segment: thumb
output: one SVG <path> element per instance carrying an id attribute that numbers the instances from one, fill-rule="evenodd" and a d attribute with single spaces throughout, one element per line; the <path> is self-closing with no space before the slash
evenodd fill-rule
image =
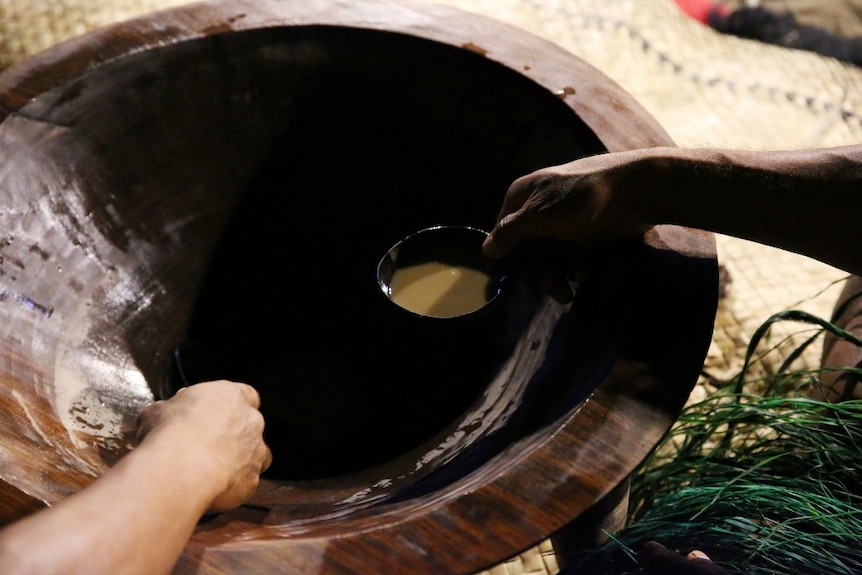
<path id="1" fill-rule="evenodd" d="M 526 236 L 526 231 L 522 222 L 523 211 L 518 210 L 503 217 L 491 231 L 483 243 L 483 250 L 486 256 L 493 259 L 501 259 L 510 253 L 519 245 L 523 242 Z"/>

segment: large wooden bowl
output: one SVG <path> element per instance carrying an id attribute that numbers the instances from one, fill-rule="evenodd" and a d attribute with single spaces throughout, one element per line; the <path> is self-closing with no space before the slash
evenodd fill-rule
<path id="1" fill-rule="evenodd" d="M 491 227 L 509 181 L 532 170 L 594 153 L 673 144 L 658 124 L 619 86 L 575 56 L 520 30 L 454 9 L 406 2 L 221 0 L 170 10 L 89 33 L 12 67 L 0 75 L 0 472 L 0 518 L 11 521 L 85 487 L 131 447 L 135 415 L 145 404 L 186 382 L 219 376 L 245 380 L 260 388 L 275 462 L 250 504 L 201 523 L 176 567 L 176 573 L 469 573 L 491 566 L 533 545 L 572 521 L 624 481 L 675 419 L 699 373 L 710 340 L 717 297 L 717 269 L 713 236 L 677 227 L 657 227 L 643 240 L 608 247 L 597 273 L 581 285 L 572 306 L 559 306 L 525 283 L 512 289 L 493 322 L 455 327 L 404 321 L 378 291 L 373 268 L 388 247 L 410 232 L 438 223 Z"/>

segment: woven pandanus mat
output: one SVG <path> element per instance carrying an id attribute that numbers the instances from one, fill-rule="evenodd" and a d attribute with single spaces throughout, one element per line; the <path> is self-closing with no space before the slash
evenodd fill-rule
<path id="1" fill-rule="evenodd" d="M 837 146 L 862 142 L 862 70 L 817 55 L 722 35 L 684 16 L 671 0 L 438 0 L 445 3 L 501 20 L 547 38 L 586 60 L 618 82 L 655 116 L 679 146 L 772 149 Z M 718 255 L 727 285 L 716 318 L 713 343 L 704 367 L 704 376 L 693 397 L 703 396 L 714 380 L 724 381 L 740 369 L 747 344 L 755 330 L 773 314 L 793 307 L 827 318 L 846 273 L 802 256 L 733 238 L 718 236 Z M 177 0 L 0 0 L 0 68 L 88 29 L 186 2 Z M 558 571 L 553 548 L 548 540 L 482 575 L 553 574 Z M 775 325 L 768 342 L 779 350 L 772 361 L 780 361 L 784 349 L 791 350 L 806 332 L 795 325 Z M 798 361 L 800 369 L 816 367 L 820 348 L 815 344 Z M 769 371 L 776 367 L 764 361 L 757 369 Z M 842 2 L 825 2 L 834 13 Z M 802 228 L 799 233 L 816 233 Z"/>

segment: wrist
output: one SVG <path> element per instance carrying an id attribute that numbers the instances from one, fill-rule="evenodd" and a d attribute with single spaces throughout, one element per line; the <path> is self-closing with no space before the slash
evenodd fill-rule
<path id="1" fill-rule="evenodd" d="M 136 467 L 145 469 L 145 473 L 162 478 L 161 488 L 180 495 L 201 515 L 207 510 L 213 500 L 227 489 L 229 478 L 216 458 L 210 456 L 206 450 L 201 448 L 201 443 L 194 440 L 191 435 L 194 430 L 184 430 L 182 426 L 170 426 L 152 431 L 130 455 L 136 455 L 128 462 Z M 160 473 L 152 473 L 156 469 Z"/>
<path id="2" fill-rule="evenodd" d="M 678 223 L 673 214 L 675 208 L 679 201 L 676 195 L 685 184 L 679 180 L 678 168 L 681 162 L 685 162 L 684 150 L 671 147 L 640 149 L 630 168 L 632 175 L 640 184 L 632 187 L 635 196 L 632 200 L 636 206 L 643 222 L 649 226 Z"/>
<path id="3" fill-rule="evenodd" d="M 647 228 L 660 224 L 667 223 L 664 207 L 669 200 L 667 191 L 672 185 L 669 181 L 675 148 L 645 148 L 618 153 L 619 159 L 611 176 L 610 187 L 620 196 L 617 201 L 629 206 L 633 220 L 639 227 Z"/>

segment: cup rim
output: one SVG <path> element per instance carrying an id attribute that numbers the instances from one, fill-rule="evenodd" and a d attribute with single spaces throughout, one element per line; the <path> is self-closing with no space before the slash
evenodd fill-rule
<path id="1" fill-rule="evenodd" d="M 404 245 L 420 236 L 443 231 L 462 231 L 470 233 L 475 232 L 484 237 L 488 236 L 489 232 L 481 228 L 470 225 L 440 224 L 426 227 L 410 233 L 392 245 L 379 260 L 376 271 L 376 277 L 381 291 L 388 301 L 398 309 L 417 317 L 433 320 L 448 321 L 477 317 L 487 311 L 500 297 L 508 278 L 504 272 L 495 266 L 491 266 L 487 269 L 479 270 L 490 274 L 493 284 L 493 292 L 485 303 L 479 307 L 457 315 L 445 316 L 426 314 L 420 313 L 400 305 L 392 298 L 391 287 L 391 276 L 388 281 L 383 277 L 392 271 L 386 272 L 387 266 L 394 264 L 398 256 L 399 251 Z M 488 264 L 494 264 L 493 260 L 488 259 Z"/>

